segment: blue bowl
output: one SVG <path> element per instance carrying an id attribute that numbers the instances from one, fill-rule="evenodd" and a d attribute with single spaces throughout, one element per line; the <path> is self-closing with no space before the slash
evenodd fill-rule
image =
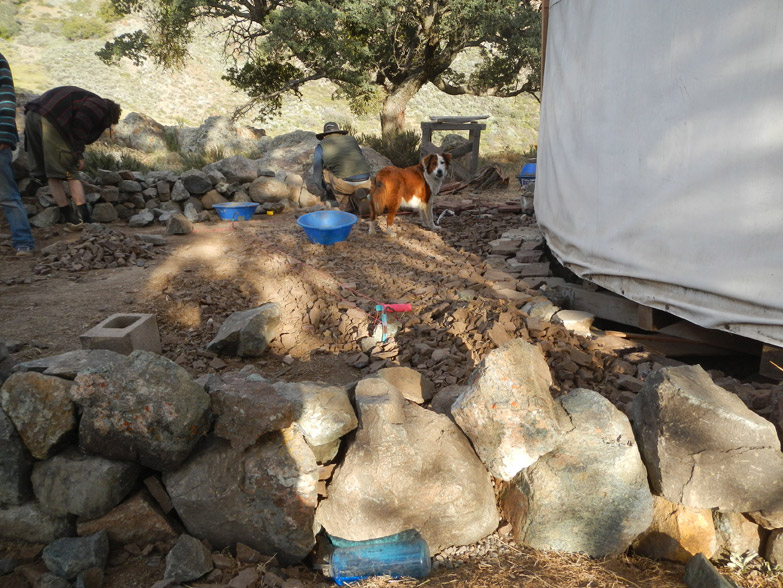
<path id="1" fill-rule="evenodd" d="M 304 229 L 306 235 L 311 243 L 315 243 L 325 245 L 327 245 L 346 240 L 353 226 L 358 220 L 357 216 L 347 212 L 334 210 L 325 210 L 308 213 L 303 215 L 297 219 L 297 224 Z"/>
<path id="2" fill-rule="evenodd" d="M 229 221 L 244 220 L 250 220 L 260 204 L 252 202 L 230 202 L 214 204 L 213 208 L 217 213 L 220 219 Z"/>

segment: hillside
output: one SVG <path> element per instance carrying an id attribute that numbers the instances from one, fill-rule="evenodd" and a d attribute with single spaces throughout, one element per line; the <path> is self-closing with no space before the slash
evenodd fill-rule
<path id="1" fill-rule="evenodd" d="M 197 126 L 210 115 L 230 114 L 245 98 L 222 79 L 223 63 L 220 40 L 208 36 L 209 31 L 200 31 L 201 37 L 191 50 L 191 60 L 182 71 L 165 71 L 149 63 L 137 67 L 127 60 L 117 67 L 109 67 L 96 58 L 95 53 L 111 35 L 136 30 L 138 23 L 128 18 L 106 24 L 98 18 L 101 0 L 28 0 L 5 8 L 0 15 L 0 35 L 8 36 L 0 44 L 11 65 L 18 92 L 39 93 L 57 85 L 77 85 L 118 101 L 126 112 L 143 112 L 163 124 Z M 507 99 L 446 96 L 430 86 L 413 99 L 408 108 L 407 121 L 410 129 L 419 129 L 420 122 L 432 115 L 461 115 L 490 114 L 487 131 L 482 135 L 482 154 L 525 151 L 537 141 L 538 105 L 531 97 Z M 353 117 L 345 101 L 332 99 L 334 86 L 325 82 L 316 82 L 303 87 L 303 99 L 288 99 L 281 115 L 272 120 L 252 124 L 263 128 L 272 136 L 299 129 L 319 130 L 325 120 L 350 121 L 359 133 L 379 133 L 377 116 Z M 64 33 L 89 32 L 93 29 L 100 35 L 96 38 L 68 40 Z M 15 7 L 16 14 L 10 24 L 9 15 Z"/>

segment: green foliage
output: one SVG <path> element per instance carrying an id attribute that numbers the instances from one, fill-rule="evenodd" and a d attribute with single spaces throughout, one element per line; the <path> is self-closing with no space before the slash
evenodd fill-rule
<path id="1" fill-rule="evenodd" d="M 124 55 L 137 62 L 146 56 L 168 67 L 183 63 L 196 25 L 205 19 L 219 18 L 227 52 L 234 61 L 223 78 L 248 94 L 250 101 L 237 115 L 255 108 L 262 119 L 280 112 L 283 95 L 300 95 L 300 87 L 310 80 L 328 79 L 338 87 L 335 97 L 347 99 L 354 113 L 361 114 L 380 107 L 383 134 L 403 130 L 405 106 L 427 82 L 450 95 L 490 95 L 508 97 L 539 91 L 540 13 L 534 0 L 446 0 L 436 3 L 407 0 L 273 0 L 251 3 L 253 10 L 247 11 L 235 0 L 112 0 L 118 12 L 137 11 L 145 17 L 145 30 L 118 36 L 97 54 L 108 63 L 115 63 Z M 472 51 L 476 58 L 467 72 L 453 66 L 458 58 Z"/>
<path id="2" fill-rule="evenodd" d="M 84 154 L 85 170 L 90 175 L 97 175 L 97 170 L 99 169 L 120 171 L 119 170 L 141 171 L 145 172 L 150 170 L 142 162 L 132 155 L 122 153 L 118 154 L 100 145 L 93 145 L 88 147 Z"/>
<path id="3" fill-rule="evenodd" d="M 179 136 L 177 130 L 172 128 L 165 128 L 164 138 L 168 151 L 173 152 L 179 152 L 180 148 Z"/>
<path id="4" fill-rule="evenodd" d="M 15 6 L 11 4 L 0 4 L 0 38 L 8 40 L 10 39 L 21 31 L 21 26 L 16 20 L 17 10 Z"/>
<path id="5" fill-rule="evenodd" d="M 97 38 L 108 34 L 108 28 L 102 21 L 92 17 L 74 16 L 63 21 L 61 30 L 63 35 L 70 41 Z"/>
<path id="6" fill-rule="evenodd" d="M 356 139 L 359 143 L 370 147 L 379 153 L 389 158 L 395 166 L 402 167 L 406 167 L 416 165 L 419 161 L 421 136 L 415 131 L 403 131 L 405 132 L 389 134 L 384 136 L 374 135 L 361 135 Z"/>
<path id="7" fill-rule="evenodd" d="M 111 0 L 102 0 L 99 6 L 97 13 L 98 18 L 105 22 L 114 22 L 121 19 L 124 15 L 113 3 Z"/>

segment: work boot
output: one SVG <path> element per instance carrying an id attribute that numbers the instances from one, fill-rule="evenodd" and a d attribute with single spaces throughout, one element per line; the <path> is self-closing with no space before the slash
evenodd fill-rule
<path id="1" fill-rule="evenodd" d="M 327 207 L 334 208 L 339 208 L 339 204 L 337 200 L 334 192 L 331 186 L 327 184 L 325 192 L 325 196 L 322 200 Z"/>
<path id="2" fill-rule="evenodd" d="M 73 208 L 69 205 L 61 206 L 58 207 L 61 213 L 61 216 L 65 223 L 65 230 L 68 232 L 77 232 L 83 230 L 83 223 L 78 214 L 74 212 Z"/>
<path id="3" fill-rule="evenodd" d="M 84 223 L 93 223 L 89 209 L 86 203 L 81 205 L 77 205 L 77 210 L 79 215 Z"/>

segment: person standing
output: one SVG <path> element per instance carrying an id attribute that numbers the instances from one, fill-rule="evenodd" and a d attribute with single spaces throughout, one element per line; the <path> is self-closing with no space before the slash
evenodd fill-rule
<path id="1" fill-rule="evenodd" d="M 34 239 L 32 235 L 27 213 L 22 203 L 21 196 L 14 177 L 12 162 L 13 154 L 18 142 L 18 136 L 15 117 L 16 113 L 16 95 L 10 67 L 5 57 L 0 52 L 0 204 L 3 208 L 11 233 L 12 244 L 17 255 L 30 255 L 34 248 Z"/>
<path id="2" fill-rule="evenodd" d="M 320 142 L 314 151 L 311 181 L 307 188 L 319 195 L 324 202 L 334 207 L 338 206 L 336 195 L 340 194 L 343 200 L 342 209 L 354 212 L 370 212 L 366 199 L 371 187 L 371 170 L 356 140 L 334 122 L 327 122 L 323 128 L 323 132 L 315 135 Z"/>
<path id="3" fill-rule="evenodd" d="M 84 168 L 84 148 L 98 139 L 104 131 L 120 121 L 121 109 L 117 103 L 80 88 L 72 86 L 52 88 L 25 106 L 25 128 L 26 148 L 31 160 L 30 173 L 34 178 L 47 180 L 52 195 L 66 222 L 66 231 L 80 231 L 84 222 L 92 222 L 86 202 L 83 187 L 77 173 Z M 64 190 L 64 182 L 66 182 L 77 211 L 72 210 Z"/>

